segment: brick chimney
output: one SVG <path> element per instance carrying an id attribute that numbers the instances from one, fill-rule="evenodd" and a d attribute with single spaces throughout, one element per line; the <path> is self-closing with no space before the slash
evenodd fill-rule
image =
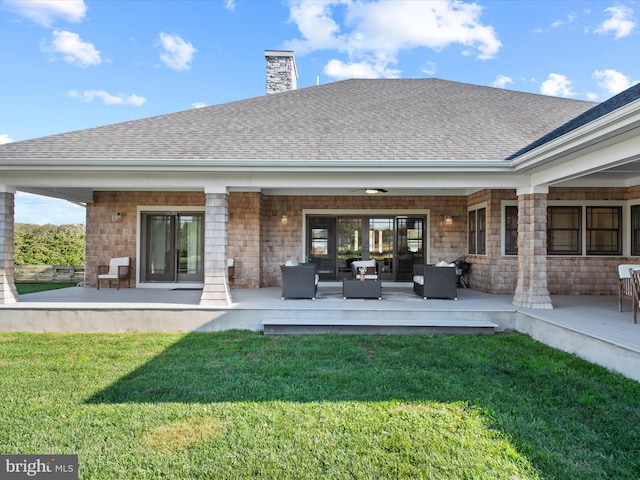
<path id="1" fill-rule="evenodd" d="M 265 50 L 266 64 L 266 95 L 287 91 L 296 90 L 298 76 L 295 58 L 293 51 Z"/>

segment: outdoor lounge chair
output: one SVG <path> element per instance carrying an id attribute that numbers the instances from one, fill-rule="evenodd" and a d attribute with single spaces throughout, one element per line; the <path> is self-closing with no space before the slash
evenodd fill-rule
<path id="1" fill-rule="evenodd" d="M 633 287 L 631 281 L 631 270 L 640 269 L 640 265 L 636 264 L 619 264 L 618 267 L 619 284 L 618 291 L 618 309 L 621 313 L 622 309 L 622 297 L 624 296 L 633 297 Z"/>
<path id="2" fill-rule="evenodd" d="M 414 293 L 425 299 L 432 298 L 445 298 L 457 300 L 457 278 L 455 266 L 441 266 L 418 264 L 414 264 L 413 269 L 413 283 Z"/>
<path id="3" fill-rule="evenodd" d="M 110 287 L 112 280 L 116 280 L 117 290 L 119 290 L 121 280 L 127 280 L 129 288 L 130 286 L 130 278 L 129 273 L 130 257 L 119 257 L 110 259 L 109 265 L 98 265 L 97 288 L 99 290 L 101 280 L 108 280 Z"/>
<path id="4" fill-rule="evenodd" d="M 281 265 L 282 279 L 282 292 L 281 299 L 290 298 L 308 298 L 315 300 L 318 285 L 319 277 L 317 273 L 317 264 L 314 263 L 294 265 Z"/>

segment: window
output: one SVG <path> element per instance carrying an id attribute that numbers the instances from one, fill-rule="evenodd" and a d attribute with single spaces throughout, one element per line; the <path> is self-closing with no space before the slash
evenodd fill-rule
<path id="1" fill-rule="evenodd" d="M 634 257 L 640 255 L 640 205 L 635 205 L 631 207 L 631 232 L 632 236 L 631 243 L 631 253 Z"/>
<path id="2" fill-rule="evenodd" d="M 585 244 L 585 255 L 622 255 L 622 206 L 585 206 L 583 219 L 583 207 L 577 206 L 549 206 L 547 210 L 548 214 L 547 223 L 547 234 L 548 238 L 547 253 L 551 255 L 581 255 L 583 251 L 582 245 Z M 581 227 L 584 221 L 585 228 Z"/>
<path id="3" fill-rule="evenodd" d="M 622 255 L 622 249 L 621 240 L 622 236 L 622 207 L 586 207 L 586 251 L 587 255 Z"/>
<path id="4" fill-rule="evenodd" d="M 505 206 L 505 226 L 504 249 L 505 255 L 518 255 L 518 250 L 517 240 L 518 238 L 518 206 Z"/>
<path id="5" fill-rule="evenodd" d="M 551 206 L 547 208 L 547 253 L 550 255 L 581 255 L 580 226 L 581 207 Z"/>
<path id="6" fill-rule="evenodd" d="M 486 208 L 482 208 L 477 210 L 477 229 L 478 235 L 477 243 L 478 247 L 477 250 L 477 254 L 486 254 Z"/>
<path id="7" fill-rule="evenodd" d="M 470 254 L 475 254 L 477 250 L 477 223 L 476 219 L 477 219 L 476 211 L 469 211 L 468 232 L 468 250 Z"/>
<path id="8" fill-rule="evenodd" d="M 480 208 L 469 211 L 468 233 L 469 249 L 468 248 L 470 254 L 477 254 L 482 255 L 486 254 L 486 208 Z"/>

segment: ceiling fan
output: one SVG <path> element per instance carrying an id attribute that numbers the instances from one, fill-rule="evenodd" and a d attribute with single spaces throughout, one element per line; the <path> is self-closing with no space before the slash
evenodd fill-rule
<path id="1" fill-rule="evenodd" d="M 354 190 L 352 190 L 352 192 L 363 191 L 367 194 L 372 194 L 370 195 L 381 193 L 385 193 L 389 192 L 386 189 L 382 188 L 366 187 L 368 188 L 362 188 Z"/>

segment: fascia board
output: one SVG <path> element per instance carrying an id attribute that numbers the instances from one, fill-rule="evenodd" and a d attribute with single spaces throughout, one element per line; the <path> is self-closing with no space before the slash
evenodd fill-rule
<path id="1" fill-rule="evenodd" d="M 531 183 L 528 175 L 498 174 L 491 172 L 460 173 L 434 172 L 417 174 L 413 172 L 394 172 L 393 174 L 373 170 L 355 175 L 343 175 L 325 171 L 312 174 L 308 172 L 290 172 L 282 173 L 266 172 L 224 173 L 205 175 L 193 173 L 157 172 L 144 174 L 127 172 L 114 172 L 110 174 L 97 175 L 93 172 L 75 172 L 64 175 L 60 173 L 49 173 L 14 172 L 2 177 L 6 183 L 20 188 L 63 189 L 74 187 L 79 188 L 118 190 L 168 190 L 201 191 L 204 185 L 213 185 L 256 190 L 267 188 L 273 189 L 302 188 L 351 190 L 373 185 L 400 190 L 417 189 L 460 188 L 514 188 Z"/>
<path id="2" fill-rule="evenodd" d="M 58 171 L 117 172 L 141 172 L 148 173 L 174 171 L 187 172 L 245 172 L 249 171 L 276 172 L 291 172 L 330 171 L 335 173 L 360 171 L 365 172 L 373 170 L 391 172 L 449 172 L 453 173 L 478 172 L 509 173 L 513 169 L 506 161 L 467 160 L 432 161 L 410 160 L 267 160 L 254 159 L 248 160 L 226 159 L 219 160 L 199 159 L 116 159 L 68 159 L 54 163 L 49 159 L 21 159 L 12 161 L 0 161 L 0 172 L 25 171 L 54 172 Z"/>

